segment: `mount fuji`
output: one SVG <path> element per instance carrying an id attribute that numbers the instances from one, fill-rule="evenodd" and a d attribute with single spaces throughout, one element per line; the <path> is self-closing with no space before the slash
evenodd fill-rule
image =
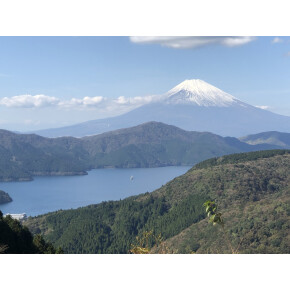
<path id="1" fill-rule="evenodd" d="M 37 134 L 47 137 L 72 136 L 77 137 L 81 137 L 89 135 L 94 135 L 113 130 L 135 126 L 150 121 L 156 121 L 179 127 L 185 130 L 196 131 L 206 131 L 225 136 L 231 136 L 238 137 L 265 131 L 271 131 L 290 132 L 290 117 L 277 114 L 258 108 L 243 102 L 229 94 L 201 80 L 194 79 L 184 81 L 163 95 L 152 96 L 152 101 L 125 114 L 114 117 L 89 121 L 70 126 L 58 128 L 36 131 Z"/>

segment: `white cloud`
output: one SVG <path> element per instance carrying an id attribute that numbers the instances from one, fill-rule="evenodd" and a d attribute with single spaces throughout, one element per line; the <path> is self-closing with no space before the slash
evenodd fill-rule
<path id="1" fill-rule="evenodd" d="M 160 100 L 160 96 L 152 95 L 148 96 L 146 96 L 142 97 L 138 96 L 131 98 L 126 98 L 123 96 L 121 96 L 115 100 L 113 101 L 116 103 L 122 105 L 126 105 L 139 106 L 143 105 Z"/>
<path id="2" fill-rule="evenodd" d="M 9 97 L 11 98 L 5 97 L 1 99 L 0 100 L 0 105 L 8 107 L 20 107 L 25 108 L 44 107 L 53 106 L 58 104 L 59 100 L 58 98 L 42 95 L 34 95 L 36 96 L 28 95 L 18 95 L 20 96 Z"/>
<path id="3" fill-rule="evenodd" d="M 275 37 L 272 41 L 273 44 L 277 43 L 281 43 L 285 41 L 284 40 L 278 37 Z"/>
<path id="4" fill-rule="evenodd" d="M 74 107 L 93 107 L 98 105 L 106 99 L 102 96 L 90 97 L 87 96 L 81 99 L 73 98 L 69 100 L 64 101 L 60 101 L 58 104 L 59 107 L 67 107 L 65 108 Z"/>
<path id="5" fill-rule="evenodd" d="M 133 36 L 129 39 L 135 43 L 146 44 L 150 44 L 154 43 L 173 48 L 186 49 L 216 44 L 231 47 L 243 45 L 255 40 L 255 37 L 247 37 L 225 36 L 193 36 Z"/>
<path id="6" fill-rule="evenodd" d="M 33 108 L 50 107 L 52 106 L 62 108 L 62 107 L 66 108 L 73 107 L 77 108 L 78 107 L 89 107 L 96 106 L 106 99 L 102 96 L 90 97 L 85 97 L 81 99 L 73 98 L 69 100 L 63 100 L 63 101 L 58 98 L 44 95 L 18 95 L 20 96 L 6 97 L 0 99 L 0 106 L 24 108 Z"/>
<path id="7" fill-rule="evenodd" d="M 127 98 L 123 96 L 121 96 L 115 99 L 106 98 L 102 96 L 98 96 L 92 97 L 87 96 L 82 98 L 73 98 L 66 100 L 62 100 L 58 98 L 42 95 L 21 95 L 19 96 L 9 97 L 5 97 L 0 100 L 0 106 L 11 108 L 38 108 L 38 109 L 50 107 L 62 110 L 94 110 L 102 112 L 115 113 L 120 111 L 125 112 L 133 109 L 145 104 L 156 101 L 161 97 L 155 96 L 151 96 Z"/>
<path id="8" fill-rule="evenodd" d="M 272 107 L 265 105 L 259 105 L 261 106 L 258 105 L 254 107 L 256 107 L 264 110 L 268 110 Z"/>
<path id="9" fill-rule="evenodd" d="M 119 97 L 114 101 L 118 104 L 122 104 L 120 105 L 127 104 L 130 102 L 130 99 L 123 97 L 125 96 L 121 96 Z"/>

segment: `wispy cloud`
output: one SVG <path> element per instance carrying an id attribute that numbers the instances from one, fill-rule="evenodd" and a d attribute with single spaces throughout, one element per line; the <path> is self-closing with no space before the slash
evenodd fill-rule
<path id="1" fill-rule="evenodd" d="M 142 44 L 159 44 L 163 46 L 174 48 L 183 49 L 187 49 L 194 48 L 211 45 L 216 45 L 214 44 L 232 47 L 244 45 L 255 40 L 255 37 L 250 37 L 224 36 L 226 37 L 220 36 L 221 37 L 213 36 L 201 36 L 203 37 L 192 36 L 136 36 L 130 37 L 131 42 Z"/>
<path id="2" fill-rule="evenodd" d="M 285 41 L 283 39 L 279 37 L 275 37 L 272 41 L 273 44 L 279 43 L 283 43 Z"/>
<path id="3" fill-rule="evenodd" d="M 150 96 L 143 96 L 145 97 L 138 96 L 131 98 L 127 98 L 123 96 L 121 96 L 114 100 L 112 101 L 120 105 L 132 105 L 136 106 L 143 105 L 154 102 L 160 100 L 161 96 L 152 95 Z"/>
<path id="4" fill-rule="evenodd" d="M 272 107 L 265 105 L 258 105 L 256 107 L 264 110 L 268 110 Z"/>
<path id="5" fill-rule="evenodd" d="M 285 54 L 287 56 L 285 57 L 290 57 L 290 51 Z"/>

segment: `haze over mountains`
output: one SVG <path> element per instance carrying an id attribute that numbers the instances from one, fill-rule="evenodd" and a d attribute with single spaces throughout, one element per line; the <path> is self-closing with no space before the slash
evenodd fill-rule
<path id="1" fill-rule="evenodd" d="M 265 131 L 277 131 L 290 132 L 290 117 L 277 114 L 250 105 L 241 101 L 229 94 L 201 80 L 195 79 L 184 81 L 163 95 L 152 96 L 150 102 L 125 114 L 115 117 L 90 121 L 65 127 L 36 131 L 37 134 L 47 137 L 52 137 L 69 136 L 80 137 L 97 134 L 122 128 L 126 128 L 138 125 L 147 122 L 154 121 L 161 122 L 179 127 L 185 130 L 196 131 L 206 131 L 225 136 L 233 136 L 237 137 L 259 133 Z"/>
<path id="2" fill-rule="evenodd" d="M 284 133 L 275 131 L 272 131 L 268 132 L 264 132 L 243 137 L 239 138 L 240 141 L 245 142 L 248 144 L 254 145 L 261 144 L 269 144 L 284 147 L 282 148 L 290 149 L 290 133 Z"/>

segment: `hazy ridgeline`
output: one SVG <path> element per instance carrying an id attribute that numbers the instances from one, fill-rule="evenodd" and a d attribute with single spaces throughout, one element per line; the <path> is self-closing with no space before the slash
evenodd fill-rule
<path id="1" fill-rule="evenodd" d="M 134 127 L 110 132 L 94 136 L 79 138 L 68 137 L 54 138 L 46 138 L 32 134 L 17 134 L 0 129 L 0 181 L 31 180 L 33 176 L 44 175 L 80 175 L 87 174 L 87 169 L 113 167 L 118 168 L 136 168 L 187 165 L 191 165 L 209 158 L 232 153 L 281 148 L 281 146 L 269 144 L 250 145 L 230 137 L 223 137 L 207 132 L 195 132 L 185 131 L 176 127 L 156 122 L 151 122 Z"/>

